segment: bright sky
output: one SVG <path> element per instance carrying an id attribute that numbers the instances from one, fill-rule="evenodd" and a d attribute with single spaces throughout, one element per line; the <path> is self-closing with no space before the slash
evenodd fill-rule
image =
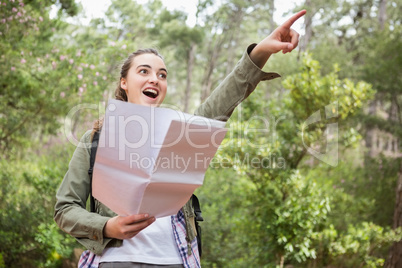
<path id="1" fill-rule="evenodd" d="M 174 10 L 174 9 L 183 11 L 189 15 L 188 17 L 187 24 L 191 26 L 195 24 L 195 19 L 196 7 L 198 0 L 188 0 L 184 1 L 172 0 L 162 0 L 163 4 L 170 10 Z M 88 23 L 91 18 L 102 17 L 104 13 L 107 9 L 111 2 L 111 0 L 77 0 L 77 2 L 80 2 L 83 6 L 88 18 Z M 300 4 L 303 0 L 281 0 L 275 2 L 276 7 L 276 11 L 274 16 L 274 20 L 278 23 L 284 22 L 286 18 L 282 18 L 283 14 L 296 6 L 296 4 Z M 299 20 L 301 21 L 296 22 L 293 28 L 300 33 L 303 33 L 302 28 L 303 20 Z M 141 3 L 145 3 L 149 0 L 137 0 L 137 2 Z"/>

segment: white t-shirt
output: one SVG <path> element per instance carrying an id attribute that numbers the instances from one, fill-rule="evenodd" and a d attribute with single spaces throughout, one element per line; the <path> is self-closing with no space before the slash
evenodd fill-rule
<path id="1" fill-rule="evenodd" d="M 182 260 L 180 256 L 174 236 L 171 221 L 171 216 L 166 216 L 168 217 L 157 218 L 156 221 L 132 238 L 123 240 L 123 243 L 121 247 L 110 247 L 105 249 L 101 257 L 100 262 L 135 262 L 153 264 L 183 264 Z"/>

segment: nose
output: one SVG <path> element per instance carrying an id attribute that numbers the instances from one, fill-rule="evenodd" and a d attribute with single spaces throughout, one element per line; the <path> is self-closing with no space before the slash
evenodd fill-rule
<path id="1" fill-rule="evenodd" d="M 158 85 L 158 78 L 156 73 L 152 73 L 149 77 L 149 83 L 156 85 Z"/>

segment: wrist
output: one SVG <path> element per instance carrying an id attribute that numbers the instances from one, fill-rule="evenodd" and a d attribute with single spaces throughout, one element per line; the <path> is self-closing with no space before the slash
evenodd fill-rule
<path id="1" fill-rule="evenodd" d="M 114 238 L 111 232 L 111 227 L 112 223 L 110 222 L 114 219 L 112 218 L 110 218 L 106 223 L 103 229 L 103 236 L 106 238 Z"/>
<path id="2" fill-rule="evenodd" d="M 261 69 L 264 67 L 269 58 L 272 54 L 272 53 L 265 51 L 262 48 L 264 47 L 259 44 L 257 44 L 254 48 L 249 54 L 249 56 L 253 63 Z"/>

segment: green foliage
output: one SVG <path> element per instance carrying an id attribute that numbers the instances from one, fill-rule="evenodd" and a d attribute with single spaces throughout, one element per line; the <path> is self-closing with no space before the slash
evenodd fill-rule
<path id="1" fill-rule="evenodd" d="M 307 259 L 316 257 L 316 250 L 313 246 L 314 238 L 320 230 L 320 226 L 324 223 L 330 210 L 329 200 L 317 186 L 314 182 L 305 180 L 297 171 L 293 174 L 289 174 L 283 175 L 284 178 L 277 178 L 269 183 L 262 189 L 253 193 L 254 197 L 254 208 L 251 214 L 254 224 L 250 220 L 249 225 L 251 234 L 249 247 L 255 248 L 255 257 L 259 266 L 275 263 L 279 264 L 282 258 L 289 260 L 294 260 L 300 263 L 305 262 Z"/>
<path id="2" fill-rule="evenodd" d="M 0 58 L 2 78 L 0 84 L 0 147 L 6 157 L 18 152 L 23 146 L 27 147 L 32 138 L 45 134 L 55 134 L 60 126 L 60 117 L 66 114 L 69 104 L 67 99 L 76 100 L 86 88 L 79 83 L 83 78 L 82 68 L 83 63 L 76 49 L 69 49 L 65 46 L 61 49 L 63 42 L 57 43 L 52 37 L 57 28 L 61 26 L 61 21 L 49 19 L 48 10 L 53 1 L 44 1 L 30 2 L 25 5 L 21 2 L 16 1 L 4 2 L 0 11 L 1 17 L 5 18 L 0 25 L 1 38 L 0 47 Z M 103 84 L 103 79 L 93 80 L 84 84 L 90 89 L 96 89 L 95 83 Z M 75 4 L 70 1 L 62 1 L 62 7 L 71 9 Z M 95 65 L 86 63 L 84 67 L 88 67 L 93 75 L 97 71 Z"/>
<path id="3" fill-rule="evenodd" d="M 72 248 L 75 244 L 73 238 L 66 236 L 55 224 L 53 220 L 53 209 L 55 201 L 55 192 L 67 168 L 64 160 L 71 151 L 62 153 L 60 147 L 58 153 L 41 157 L 35 161 L 28 157 L 25 161 L 14 162 L 11 166 L 7 160 L 0 161 L 0 182 L 1 186 L 0 211 L 0 250 L 6 267 L 58 267 L 63 258 L 68 258 L 72 252 Z"/>
<path id="4" fill-rule="evenodd" d="M 35 236 L 35 240 L 40 246 L 41 253 L 46 256 L 46 261 L 41 263 L 38 267 L 59 267 L 62 262 L 63 258 L 67 258 L 72 255 L 73 251 L 73 247 L 75 240 L 74 238 L 65 234 L 61 233 L 59 228 L 54 221 L 50 223 L 41 223 L 38 228 L 38 232 Z"/>
<path id="5" fill-rule="evenodd" d="M 399 86 L 402 82 L 398 72 L 402 67 L 402 44 L 401 40 L 402 26 L 397 26 L 392 30 L 386 30 L 376 33 L 371 39 L 367 40 L 367 48 L 371 51 L 366 58 L 364 66 L 362 69 L 362 77 L 367 81 L 372 83 L 377 92 L 377 101 L 383 103 L 383 109 L 389 112 L 390 115 L 388 119 L 376 114 L 362 115 L 361 119 L 368 129 L 378 128 L 399 138 L 402 138 L 402 128 L 401 126 L 402 112 L 400 108 L 402 104 L 402 92 Z"/>
<path id="6" fill-rule="evenodd" d="M 325 134 L 327 121 L 319 121 L 307 128 L 303 125 L 310 116 L 329 104 L 337 101 L 338 106 L 331 106 L 325 110 L 327 117 L 332 117 L 332 123 L 344 120 L 357 112 L 372 93 L 370 86 L 362 81 L 356 84 L 346 79 L 340 80 L 337 75 L 337 70 L 325 76 L 321 76 L 319 63 L 306 54 L 299 73 L 289 76 L 282 84 L 290 91 L 282 97 L 281 103 L 275 102 L 268 106 L 259 98 L 251 97 L 233 117 L 230 122 L 230 139 L 225 141 L 223 151 L 217 156 L 218 162 L 227 163 L 237 171 L 239 175 L 245 175 L 254 186 L 248 193 L 247 200 L 253 200 L 253 205 L 249 210 L 251 216 L 247 222 L 249 241 L 245 242 L 247 249 L 254 249 L 247 253 L 258 267 L 274 263 L 283 266 L 285 260 L 292 262 L 302 263 L 317 257 L 316 239 L 326 225 L 330 211 L 330 201 L 326 192 L 317 185 L 315 179 L 307 179 L 296 169 L 307 154 L 307 149 L 305 143 L 310 144 Z M 259 110 L 266 110 L 272 116 L 268 118 L 254 113 Z M 344 129 L 346 139 L 350 142 L 353 129 Z"/>
<path id="7" fill-rule="evenodd" d="M 368 267 L 383 267 L 389 245 L 402 239 L 402 234 L 400 229 L 392 230 L 388 227 L 384 228 L 369 222 L 363 222 L 355 226 L 349 225 L 346 232 L 339 232 L 331 225 L 326 229 L 319 233 L 316 242 L 320 247 L 321 251 L 319 252 L 316 260 L 311 260 L 310 263 L 316 265 L 333 265 L 337 267 L 357 267 L 361 266 Z"/>
<path id="8" fill-rule="evenodd" d="M 201 223 L 202 228 L 203 252 L 202 265 L 208 267 L 239 267 L 242 265 L 247 264 L 248 258 L 246 243 L 249 238 L 245 227 L 249 220 L 249 209 L 252 205 L 253 201 L 247 198 L 251 185 L 243 178 L 238 176 L 233 169 L 219 169 L 209 168 L 203 187 L 199 188 L 196 193 L 200 200 L 201 207 L 203 212 L 203 217 L 205 221 Z"/>
<path id="9" fill-rule="evenodd" d="M 349 149 L 336 169 L 324 165 L 313 168 L 307 168 L 303 171 L 310 180 L 314 179 L 322 190 L 331 194 L 331 212 L 328 216 L 326 228 L 316 237 L 317 259 L 308 261 L 309 265 L 322 266 L 334 265 L 338 267 L 355 267 L 363 264 L 368 267 L 381 267 L 388 254 L 389 246 L 394 242 L 400 240 L 400 230 L 390 230 L 394 210 L 395 196 L 390 194 L 396 185 L 398 166 L 391 160 L 384 158 L 373 159 L 368 166 L 363 166 L 363 153 L 356 150 Z"/>
<path id="10" fill-rule="evenodd" d="M 327 145 L 321 140 L 327 128 L 327 124 L 336 123 L 338 127 L 342 121 L 351 116 L 356 114 L 363 105 L 366 102 L 372 97 L 373 91 L 370 85 L 362 81 L 355 84 L 351 81 L 347 79 L 340 80 L 337 74 L 339 67 L 335 66 L 333 72 L 321 77 L 320 72 L 320 64 L 308 55 L 303 58 L 303 66 L 298 74 L 288 77 L 283 83 L 285 88 L 290 90 L 288 98 L 283 100 L 283 110 L 273 107 L 273 114 L 278 117 L 285 113 L 286 120 L 282 124 L 278 124 L 277 132 L 279 137 L 284 140 L 285 145 L 281 153 L 288 159 L 292 168 L 297 167 L 309 148 L 313 148 L 317 151 L 322 152 L 326 147 L 330 146 L 329 142 L 331 137 L 327 133 Z M 357 134 L 354 129 L 347 126 L 349 128 L 343 129 L 339 136 L 339 128 L 330 134 L 334 136 L 335 143 L 346 144 Z M 308 122 L 318 116 L 318 121 Z M 337 157 L 337 155 L 331 155 L 328 157 Z M 322 159 L 325 163 L 327 159 Z"/>
<path id="11" fill-rule="evenodd" d="M 353 114 L 362 107 L 363 103 L 369 99 L 373 93 L 369 84 L 362 81 L 354 85 L 354 83 L 348 79 L 340 80 L 337 74 L 339 67 L 335 64 L 334 71 L 325 76 L 321 77 L 320 72 L 320 64 L 307 55 L 303 58 L 303 66 L 298 74 L 288 77 L 284 82 L 284 87 L 290 90 L 290 101 L 285 103 L 285 108 L 289 108 L 294 115 L 299 120 L 306 119 L 325 104 L 329 104 L 335 101 L 339 102 L 338 117 L 342 119 Z"/>
<path id="12" fill-rule="evenodd" d="M 5 268 L 6 267 L 4 261 L 2 253 L 0 253 L 0 268 Z"/>

